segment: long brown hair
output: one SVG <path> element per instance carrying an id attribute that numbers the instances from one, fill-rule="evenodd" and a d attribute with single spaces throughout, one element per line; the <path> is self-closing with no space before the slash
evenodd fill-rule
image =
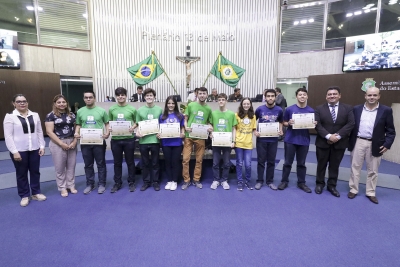
<path id="1" fill-rule="evenodd" d="M 66 102 L 66 108 L 65 108 L 63 113 L 69 114 L 68 115 L 70 118 L 71 116 L 71 114 L 69 104 L 65 97 L 61 94 L 57 94 L 53 99 L 53 113 L 58 117 L 62 116 L 61 115 L 59 111 L 56 106 L 56 102 L 61 98 L 63 98 Z"/>
<path id="2" fill-rule="evenodd" d="M 242 99 L 238 108 L 238 114 L 239 118 L 243 119 L 243 118 L 247 115 L 249 119 L 252 119 L 254 116 L 254 111 L 251 99 L 247 97 L 246 97 Z M 246 114 L 246 113 L 243 107 L 243 101 L 245 100 L 249 100 L 250 103 L 250 107 Z"/>

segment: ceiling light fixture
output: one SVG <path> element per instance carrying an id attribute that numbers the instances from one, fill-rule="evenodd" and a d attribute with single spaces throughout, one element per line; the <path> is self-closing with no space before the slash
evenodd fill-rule
<path id="1" fill-rule="evenodd" d="M 310 22 L 310 23 L 314 22 L 314 19 L 309 19 L 308 22 Z"/>
<path id="2" fill-rule="evenodd" d="M 306 24 L 307 22 L 307 20 L 301 20 L 300 23 L 302 24 Z"/>
<path id="3" fill-rule="evenodd" d="M 354 12 L 354 15 L 358 15 L 362 14 L 362 11 L 358 11 Z"/>
<path id="4" fill-rule="evenodd" d="M 292 24 L 297 25 L 299 24 L 299 21 L 293 21 L 295 22 Z"/>
<path id="5" fill-rule="evenodd" d="M 365 12 L 363 13 L 368 13 L 372 10 L 369 9 L 367 9 L 363 11 Z"/>
<path id="6" fill-rule="evenodd" d="M 34 9 L 34 7 L 32 6 L 26 6 L 27 9 L 31 11 L 35 10 Z"/>
<path id="7" fill-rule="evenodd" d="M 346 17 L 349 17 L 353 16 L 353 13 L 348 13 L 347 12 Z"/>

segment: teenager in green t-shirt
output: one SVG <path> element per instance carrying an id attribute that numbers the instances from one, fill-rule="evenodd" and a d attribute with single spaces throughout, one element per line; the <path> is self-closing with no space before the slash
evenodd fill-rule
<path id="1" fill-rule="evenodd" d="M 135 122 L 136 118 L 136 109 L 127 103 L 127 90 L 121 86 L 114 90 L 117 103 L 109 108 L 109 117 L 110 121 L 129 121 L 132 126 L 128 129 L 131 135 L 127 136 L 120 136 L 113 134 L 113 130 L 110 125 L 110 132 L 112 133 L 111 148 L 114 160 L 114 180 L 115 184 L 111 190 L 111 194 L 117 192 L 122 186 L 122 164 L 124 154 L 128 170 L 128 183 L 130 192 L 134 192 L 136 188 L 135 185 L 135 163 L 134 159 L 135 141 L 133 132 L 136 126 Z"/>
<path id="2" fill-rule="evenodd" d="M 232 132 L 232 137 L 230 141 L 230 147 L 216 146 L 212 146 L 213 156 L 213 176 L 214 180 L 211 186 L 211 189 L 216 189 L 220 184 L 227 191 L 230 187 L 227 181 L 228 179 L 229 171 L 231 163 L 230 162 L 230 155 L 231 151 L 234 146 L 234 143 L 236 131 L 237 120 L 234 112 L 227 110 L 226 106 L 227 100 L 227 95 L 223 93 L 218 95 L 218 101 L 219 109 L 212 112 L 211 119 L 211 123 L 213 126 L 213 134 L 216 132 Z M 222 157 L 223 163 L 222 172 L 222 176 L 220 176 L 220 161 Z"/>
<path id="3" fill-rule="evenodd" d="M 211 113 L 211 109 L 206 103 L 207 95 L 207 90 L 204 86 L 197 89 L 198 93 L 197 97 L 197 101 L 189 103 L 185 111 L 185 123 L 186 137 L 184 141 L 183 156 L 182 164 L 183 166 L 182 174 L 184 181 L 181 189 L 186 190 L 190 184 L 189 163 L 192 151 L 193 145 L 195 145 L 195 150 L 196 162 L 193 179 L 193 183 L 196 187 L 201 189 L 202 185 L 200 182 L 201 173 L 202 169 L 202 164 L 205 148 L 205 140 L 203 139 L 190 138 L 189 134 L 192 130 L 192 123 L 203 124 L 209 124 L 209 121 Z M 211 125 L 209 131 L 212 131 Z"/>
<path id="4" fill-rule="evenodd" d="M 160 143 L 156 133 L 143 136 L 139 129 L 137 132 L 137 137 L 139 137 L 140 151 L 141 155 L 142 175 L 144 183 L 140 190 L 145 191 L 152 183 L 154 190 L 159 191 L 160 190 L 159 179 L 159 157 Z M 136 122 L 138 123 L 142 121 L 149 120 L 155 120 L 158 122 L 159 118 L 162 113 L 162 108 L 154 104 L 154 101 L 156 94 L 155 90 L 150 88 L 146 88 L 143 93 L 146 103 L 146 105 L 139 108 L 136 115 Z M 151 160 L 150 157 L 150 152 L 151 154 Z"/>
<path id="5" fill-rule="evenodd" d="M 85 166 L 85 173 L 87 186 L 84 191 L 84 194 L 89 194 L 95 187 L 95 174 L 93 165 L 95 160 L 98 170 L 98 176 L 99 180 L 98 187 L 98 193 L 100 194 L 104 193 L 106 184 L 106 177 L 107 173 L 105 160 L 106 144 L 104 140 L 102 145 L 81 145 L 81 151 Z M 78 110 L 76 120 L 75 137 L 80 139 L 80 129 L 83 128 L 105 129 L 105 133 L 103 135 L 103 139 L 107 139 L 110 133 L 108 127 L 109 118 L 107 112 L 102 108 L 95 106 L 96 97 L 94 92 L 90 91 L 84 91 L 84 101 L 86 106 Z"/>

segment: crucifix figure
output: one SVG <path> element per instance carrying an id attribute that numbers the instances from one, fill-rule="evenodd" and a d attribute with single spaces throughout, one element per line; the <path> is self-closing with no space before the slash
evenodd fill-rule
<path id="1" fill-rule="evenodd" d="M 190 83 L 192 71 L 191 68 L 191 64 L 201 59 L 199 58 L 201 57 L 191 57 L 190 54 L 190 46 L 187 46 L 186 49 L 186 55 L 185 57 L 181 57 L 177 56 L 176 59 L 186 65 L 186 87 L 188 88 L 190 87 Z"/>

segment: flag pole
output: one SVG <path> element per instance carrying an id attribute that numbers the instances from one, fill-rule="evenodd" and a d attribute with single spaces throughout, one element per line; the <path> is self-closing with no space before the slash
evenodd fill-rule
<path id="1" fill-rule="evenodd" d="M 211 69 L 207 77 L 202 86 L 203 88 L 209 78 L 211 74 Z M 222 51 L 220 51 L 214 64 L 213 63 L 213 67 L 218 60 L 220 55 L 222 55 Z"/>
<path id="2" fill-rule="evenodd" d="M 152 51 L 152 55 L 153 53 L 156 58 L 158 62 L 158 63 L 162 69 L 164 73 L 171 85 L 173 89 L 176 94 L 176 95 L 180 95 L 179 94 L 172 83 L 170 79 L 166 73 L 165 69 L 164 69 L 159 60 L 154 51 Z"/>

